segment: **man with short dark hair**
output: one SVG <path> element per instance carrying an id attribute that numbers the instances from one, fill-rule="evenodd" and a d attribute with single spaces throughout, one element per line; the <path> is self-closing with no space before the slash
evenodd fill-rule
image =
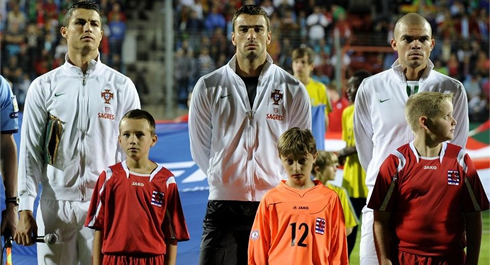
<path id="1" fill-rule="evenodd" d="M 67 40 L 68 52 L 63 65 L 35 79 L 28 90 L 25 105 L 20 152 L 19 175 L 20 219 L 15 240 L 20 245 L 33 245 L 38 235 L 54 234 L 60 244 L 37 244 L 38 264 L 91 264 L 93 231 L 84 225 L 92 194 L 99 175 L 106 167 L 121 161 L 123 154 L 117 143 L 119 121 L 126 112 L 132 109 L 140 108 L 139 98 L 133 82 L 127 77 L 102 63 L 98 49 L 103 35 L 98 7 L 94 2 L 82 1 L 72 5 L 67 12 L 60 30 L 62 36 Z M 43 189 L 35 221 L 33 215 L 34 201 L 38 194 L 39 182 Z"/>
<path id="2" fill-rule="evenodd" d="M 278 185 L 285 169 L 277 162 L 278 153 L 276 146 L 280 134 L 292 127 L 311 128 L 311 113 L 308 95 L 303 85 L 284 70 L 273 64 L 271 57 L 266 53 L 266 47 L 271 41 L 270 23 L 266 12 L 258 6 L 244 5 L 234 15 L 232 21 L 233 25 L 232 42 L 236 49 L 236 54 L 228 64 L 200 78 L 194 88 L 190 105 L 189 124 L 192 157 L 201 170 L 207 175 L 209 184 L 209 200 L 203 226 L 203 233 L 201 245 L 200 264 L 220 265 L 247 264 L 248 241 L 250 232 L 260 200 L 267 191 Z"/>

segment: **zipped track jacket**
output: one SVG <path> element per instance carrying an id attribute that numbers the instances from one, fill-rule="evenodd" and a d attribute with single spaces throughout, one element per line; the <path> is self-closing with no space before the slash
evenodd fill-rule
<path id="1" fill-rule="evenodd" d="M 140 108 L 140 101 L 135 87 L 132 81 L 127 77 L 97 60 L 92 60 L 85 75 L 80 68 L 69 63 L 66 55 L 66 62 L 61 66 L 35 79 L 32 83 L 27 94 L 24 112 L 21 138 L 18 183 L 20 202 L 19 210 L 33 210 L 33 204 L 37 195 L 38 183 L 41 182 L 43 189 L 42 197 L 55 200 L 82 201 L 90 201 L 99 174 L 108 166 L 121 161 L 123 154 L 118 145 L 118 139 L 119 121 L 128 110 Z M 58 119 L 62 125 L 57 151 L 52 164 L 46 163 L 44 158 L 46 154 L 44 146 L 47 123 L 50 116 Z"/>
<path id="2" fill-rule="evenodd" d="M 191 103 L 189 117 L 189 129 L 191 152 L 193 159 L 203 172 L 207 175 L 210 188 L 209 200 L 260 201 L 265 192 L 278 185 L 281 179 L 285 178 L 284 171 L 279 159 L 277 144 L 280 135 L 289 128 L 296 127 L 307 129 L 311 129 L 311 110 L 309 96 L 304 86 L 290 74 L 274 64 L 268 54 L 267 60 L 258 79 L 256 96 L 252 106 L 250 104 L 245 83 L 236 73 L 236 55 L 232 58 L 228 64 L 207 75 L 200 78 L 194 88 Z"/>

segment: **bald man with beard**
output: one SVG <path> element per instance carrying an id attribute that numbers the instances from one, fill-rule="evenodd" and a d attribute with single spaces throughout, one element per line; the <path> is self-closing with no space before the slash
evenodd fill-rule
<path id="1" fill-rule="evenodd" d="M 409 13 L 400 18 L 395 25 L 394 37 L 391 41 L 391 46 L 398 54 L 398 58 L 389 69 L 363 80 L 359 88 L 355 103 L 354 124 L 354 130 L 359 159 L 362 166 L 366 171 L 366 184 L 368 188 L 368 203 L 381 165 L 388 155 L 393 152 L 400 146 L 413 140 L 414 137 L 404 117 L 404 106 L 410 96 L 423 91 L 433 91 L 445 93 L 453 93 L 454 117 L 458 123 L 455 130 L 454 138 L 451 142 L 464 148 L 468 137 L 468 114 L 467 97 L 462 82 L 432 70 L 434 65 L 429 58 L 431 52 L 435 45 L 435 41 L 432 36 L 432 28 L 425 18 L 415 13 Z M 360 265 L 373 264 L 378 264 L 373 235 L 373 222 L 376 218 L 372 210 L 364 207 L 363 211 L 360 253 Z"/>

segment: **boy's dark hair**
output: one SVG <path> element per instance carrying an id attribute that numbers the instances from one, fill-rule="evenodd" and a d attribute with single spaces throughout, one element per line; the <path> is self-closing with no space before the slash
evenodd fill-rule
<path id="1" fill-rule="evenodd" d="M 292 127 L 294 128 L 289 129 L 280 136 L 277 147 L 280 156 L 289 157 L 296 157 L 301 155 L 305 155 L 309 153 L 315 155 L 317 152 L 315 139 L 311 131 L 307 129 L 301 129 L 297 127 Z"/>
<path id="2" fill-rule="evenodd" d="M 153 137 L 155 134 L 155 130 L 156 124 L 154 119 L 152 115 L 148 112 L 143 110 L 138 109 L 134 109 L 129 111 L 122 117 L 120 124 L 124 119 L 142 119 L 147 120 L 150 126 L 150 132 Z"/>
<path id="3" fill-rule="evenodd" d="M 362 80 L 372 75 L 369 71 L 365 70 L 359 70 L 354 73 L 352 77 L 356 78 L 360 81 L 358 82 L 362 82 Z"/>
<path id="4" fill-rule="evenodd" d="M 304 45 L 301 45 L 299 48 L 295 49 L 292 53 L 292 59 L 293 61 L 299 58 L 301 58 L 305 56 L 306 54 L 308 57 L 308 64 L 311 65 L 313 64 L 314 58 L 315 55 L 313 50 L 311 48 Z"/>
<path id="5" fill-rule="evenodd" d="M 356 71 L 352 76 L 353 80 L 352 78 L 355 87 L 358 88 L 360 84 L 361 84 L 364 79 L 372 75 L 369 71 L 365 70 L 358 70 L 360 71 Z"/>
<path id="6" fill-rule="evenodd" d="M 99 7 L 95 2 L 91 1 L 82 1 L 74 3 L 72 6 L 70 6 L 65 15 L 63 19 L 63 27 L 67 27 L 69 23 L 74 11 L 77 9 L 84 9 L 93 10 L 99 13 Z"/>
<path id="7" fill-rule="evenodd" d="M 232 31 L 234 32 L 235 28 L 235 22 L 238 16 L 243 14 L 252 15 L 261 15 L 265 18 L 267 27 L 267 32 L 271 31 L 270 30 L 270 20 L 267 14 L 264 9 L 263 10 L 260 6 L 254 5 L 245 5 L 236 11 L 232 19 L 232 27 L 233 27 Z"/>

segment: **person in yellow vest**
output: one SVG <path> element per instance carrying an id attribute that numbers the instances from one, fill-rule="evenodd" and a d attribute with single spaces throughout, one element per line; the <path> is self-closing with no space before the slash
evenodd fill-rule
<path id="1" fill-rule="evenodd" d="M 335 180 L 336 173 L 338 164 L 338 159 L 335 153 L 326 151 L 319 151 L 318 156 L 314 164 L 312 169 L 312 173 L 316 179 L 322 182 L 326 186 L 336 192 L 340 199 L 343 210 L 345 220 L 346 234 L 348 237 L 352 232 L 354 227 L 358 227 L 359 221 L 356 215 L 348 194 L 345 188 L 334 185 L 328 182 L 329 181 Z"/>

